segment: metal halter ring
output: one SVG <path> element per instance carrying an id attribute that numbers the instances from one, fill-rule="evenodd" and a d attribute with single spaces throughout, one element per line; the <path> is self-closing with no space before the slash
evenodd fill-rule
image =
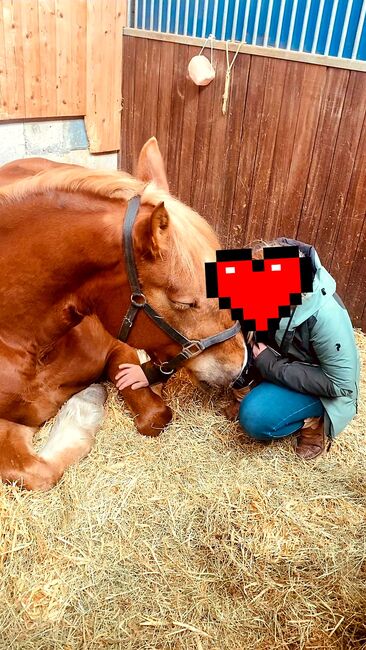
<path id="1" fill-rule="evenodd" d="M 159 365 L 159 368 L 162 374 L 166 375 L 170 375 L 176 370 L 173 368 L 168 371 L 164 371 L 163 366 L 167 364 L 168 364 L 167 360 Z"/>
<path id="2" fill-rule="evenodd" d="M 133 293 L 130 298 L 132 305 L 139 308 L 144 307 L 146 303 L 146 298 L 144 294 L 142 293 Z"/>

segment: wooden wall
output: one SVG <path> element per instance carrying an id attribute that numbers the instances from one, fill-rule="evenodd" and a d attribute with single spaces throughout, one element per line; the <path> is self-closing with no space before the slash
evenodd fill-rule
<path id="1" fill-rule="evenodd" d="M 127 0 L 0 0 L 0 120 L 47 118 L 85 115 L 91 152 L 111 151 L 119 149 L 121 98 L 122 35 L 122 28 L 126 23 Z"/>
<path id="2" fill-rule="evenodd" d="M 200 50 L 189 45 L 124 36 L 123 71 L 123 110 L 121 141 L 121 167 L 133 171 L 141 145 L 152 135 L 156 135 L 165 159 L 172 192 L 199 211 L 215 227 L 225 247 L 242 247 L 255 238 L 293 237 L 314 244 L 325 266 L 336 278 L 339 292 L 350 311 L 355 325 L 366 328 L 366 73 L 240 53 L 233 67 L 228 114 L 224 117 L 221 110 L 226 68 L 225 51 L 214 51 L 216 78 L 208 87 L 197 88 L 186 75 L 188 61 Z"/>

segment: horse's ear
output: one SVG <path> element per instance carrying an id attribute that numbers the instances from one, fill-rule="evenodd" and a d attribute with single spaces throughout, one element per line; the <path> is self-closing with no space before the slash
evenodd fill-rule
<path id="1" fill-rule="evenodd" d="M 169 192 L 169 188 L 164 163 L 156 138 L 152 136 L 144 145 L 140 153 L 136 170 L 135 177 L 147 183 L 153 181 L 157 187 L 166 191 Z"/>
<path id="2" fill-rule="evenodd" d="M 151 239 L 150 246 L 152 254 L 156 257 L 166 248 L 169 226 L 169 216 L 166 210 L 163 202 L 155 207 L 150 218 L 150 225 Z"/>

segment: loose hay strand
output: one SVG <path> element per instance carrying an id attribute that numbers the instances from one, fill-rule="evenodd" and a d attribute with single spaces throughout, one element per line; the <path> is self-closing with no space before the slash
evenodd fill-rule
<path id="1" fill-rule="evenodd" d="M 247 650 L 289 650 L 366 648 L 366 492 L 365 488 L 366 362 L 366 336 L 356 331 L 363 366 L 358 415 L 338 439 L 327 458 L 308 464 L 295 458 L 289 439 L 266 447 L 249 440 L 236 424 L 227 422 L 220 411 L 227 397 L 214 391 L 203 396 L 189 382 L 183 371 L 165 387 L 166 399 L 174 410 L 174 421 L 157 440 L 139 437 L 127 410 L 114 388 L 108 384 L 107 416 L 90 456 L 68 471 L 58 486 L 46 494 L 28 493 L 11 486 L 0 486 L 0 650 L 61 650 L 115 648 L 126 650 Z M 38 435 L 38 445 L 49 434 L 49 424 Z"/>

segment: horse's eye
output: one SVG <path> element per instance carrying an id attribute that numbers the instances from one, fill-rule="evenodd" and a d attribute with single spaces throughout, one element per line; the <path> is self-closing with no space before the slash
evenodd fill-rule
<path id="1" fill-rule="evenodd" d="M 196 301 L 188 303 L 170 300 L 171 303 L 173 304 L 175 309 L 182 310 L 186 310 L 191 308 L 195 308 L 197 305 Z"/>

